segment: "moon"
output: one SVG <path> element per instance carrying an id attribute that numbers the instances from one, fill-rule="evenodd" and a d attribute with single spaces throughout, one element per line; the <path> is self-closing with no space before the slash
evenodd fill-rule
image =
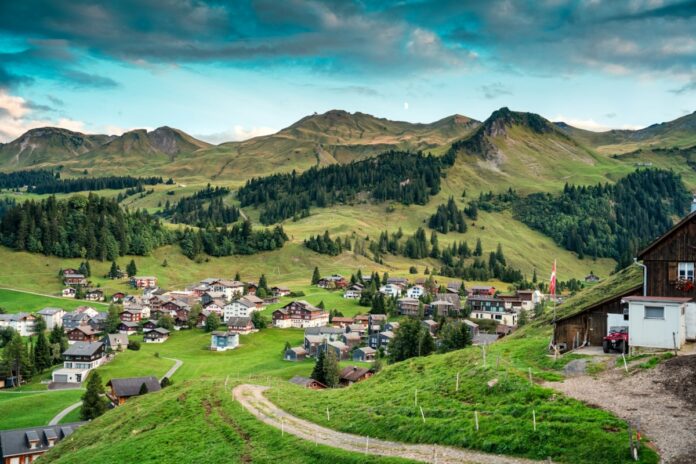
<path id="1" fill-rule="evenodd" d="M 409 108 L 409 104 L 408 102 L 404 102 L 403 105 L 404 106 L 404 110 L 408 110 Z"/>

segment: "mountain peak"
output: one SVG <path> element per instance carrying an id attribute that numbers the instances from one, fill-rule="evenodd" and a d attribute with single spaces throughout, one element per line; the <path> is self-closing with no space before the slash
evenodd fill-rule
<path id="1" fill-rule="evenodd" d="M 522 126 L 538 134 L 542 134 L 557 131 L 553 124 L 538 114 L 525 112 L 515 112 L 506 107 L 503 107 L 498 110 L 494 111 L 489 118 L 484 121 L 482 128 L 488 136 L 506 135 L 507 129 L 513 126 Z"/>

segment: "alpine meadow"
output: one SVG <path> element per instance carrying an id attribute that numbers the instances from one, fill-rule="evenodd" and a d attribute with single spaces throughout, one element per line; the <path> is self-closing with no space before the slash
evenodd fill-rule
<path id="1" fill-rule="evenodd" d="M 696 52 L 692 45 L 696 8 L 692 1 L 628 2 L 424 1 L 389 2 L 157 0 L 153 2 L 29 0 L 0 3 L 0 262 L 0 441 L 2 463 L 187 463 L 191 462 L 286 463 L 687 464 L 696 454 Z"/>

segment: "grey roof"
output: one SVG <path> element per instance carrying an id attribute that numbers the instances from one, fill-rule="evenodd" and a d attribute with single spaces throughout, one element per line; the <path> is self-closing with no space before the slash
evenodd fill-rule
<path id="1" fill-rule="evenodd" d="M 499 338 L 497 334 L 485 334 L 479 333 L 473 337 L 473 345 L 485 345 L 490 344 L 496 342 Z"/>
<path id="2" fill-rule="evenodd" d="M 101 342 L 76 342 L 70 346 L 63 354 L 69 356 L 91 356 L 97 352 L 104 344 Z"/>
<path id="3" fill-rule="evenodd" d="M 52 307 L 47 307 L 42 309 L 37 313 L 43 316 L 51 316 L 56 314 L 57 313 L 64 311 L 62 308 Z"/>
<path id="4" fill-rule="evenodd" d="M 128 335 L 126 334 L 116 333 L 118 334 L 108 334 L 106 338 L 108 341 L 109 346 L 119 346 L 117 345 L 127 346 L 128 344 Z"/>
<path id="5" fill-rule="evenodd" d="M 153 376 L 145 376 L 147 377 L 125 378 L 120 378 L 112 379 L 106 384 L 114 389 L 114 394 L 118 397 L 130 397 L 139 395 L 143 384 L 146 385 L 148 392 L 156 392 L 162 390 L 159 381 Z"/>
<path id="6" fill-rule="evenodd" d="M 231 317 L 226 323 L 228 327 L 244 327 L 248 325 L 251 321 L 251 317 Z"/>
<path id="7" fill-rule="evenodd" d="M 71 434 L 73 430 L 87 423 L 85 422 L 77 422 L 69 424 L 42 426 L 28 428 L 5 430 L 0 431 L 0 443 L 1 455 L 3 459 L 15 456 L 20 456 L 29 453 L 43 452 L 49 449 L 48 439 L 54 439 L 57 441 L 61 440 Z M 38 445 L 30 451 L 28 440 L 30 437 L 38 440 Z"/>
<path id="8" fill-rule="evenodd" d="M 171 332 L 169 330 L 161 327 L 158 327 L 148 332 L 148 334 L 154 333 L 158 333 L 163 335 L 167 335 Z"/>
<path id="9" fill-rule="evenodd" d="M 237 334 L 231 332 L 223 331 L 214 331 L 210 334 L 212 335 L 220 337 L 225 337 L 236 336 Z"/>
<path id="10" fill-rule="evenodd" d="M 305 329 L 305 335 L 314 335 L 335 334 L 341 334 L 345 332 L 344 328 L 336 327 L 331 327 L 325 326 L 327 327 L 309 327 Z"/>
<path id="11" fill-rule="evenodd" d="M 295 376 L 289 380 L 289 382 L 303 387 L 308 387 L 311 383 L 315 382 L 319 384 L 320 385 L 324 386 L 322 383 L 308 377 L 296 376 Z"/>
<path id="12" fill-rule="evenodd" d="M 123 321 L 118 325 L 123 325 L 130 328 L 138 328 L 139 326 L 140 325 L 136 322 L 127 321 Z"/>
<path id="13" fill-rule="evenodd" d="M 364 347 L 360 347 L 355 350 L 358 351 L 358 350 L 366 354 L 372 354 L 376 353 L 376 350 L 373 348 L 366 346 Z"/>

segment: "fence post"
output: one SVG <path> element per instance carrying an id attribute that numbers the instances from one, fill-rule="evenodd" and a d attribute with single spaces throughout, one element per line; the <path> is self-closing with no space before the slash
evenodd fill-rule
<path id="1" fill-rule="evenodd" d="M 459 384 L 460 374 L 461 373 L 457 372 L 456 377 L 456 390 L 458 393 L 459 389 Z"/>
<path id="2" fill-rule="evenodd" d="M 328 405 L 326 408 L 327 421 L 330 421 L 330 415 Z"/>
<path id="3" fill-rule="evenodd" d="M 537 430 L 536 421 L 535 411 L 533 408 L 533 430 L 535 431 Z"/>
<path id="4" fill-rule="evenodd" d="M 476 431 L 479 431 L 479 426 L 478 413 L 479 412 L 475 411 L 475 425 Z"/>
<path id="5" fill-rule="evenodd" d="M 422 405 L 420 408 L 420 411 L 422 418 L 423 423 L 425 423 L 424 411 L 423 410 Z"/>

